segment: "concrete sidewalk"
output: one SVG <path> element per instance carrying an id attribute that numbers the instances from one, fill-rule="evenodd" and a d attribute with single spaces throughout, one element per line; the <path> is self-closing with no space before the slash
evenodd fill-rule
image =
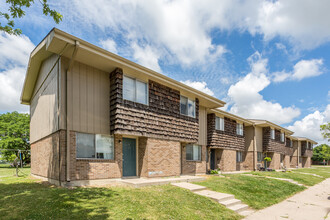
<path id="1" fill-rule="evenodd" d="M 330 219 L 330 177 L 322 182 L 309 188 L 304 191 L 297 194 L 289 198 L 282 202 L 254 213 L 245 218 L 247 220 L 282 220 L 286 219 L 295 220 L 319 220 Z"/>

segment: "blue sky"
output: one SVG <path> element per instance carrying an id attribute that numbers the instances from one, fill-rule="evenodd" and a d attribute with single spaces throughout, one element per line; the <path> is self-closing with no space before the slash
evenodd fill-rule
<path id="1" fill-rule="evenodd" d="M 224 109 L 238 115 L 248 118 L 257 118 L 270 120 L 294 131 L 296 135 L 306 136 L 322 143 L 319 128 L 320 124 L 330 121 L 330 32 L 329 19 L 330 2 L 326 1 L 304 1 L 299 0 L 285 1 L 190 1 L 186 0 L 174 1 L 140 1 L 126 0 L 122 1 L 88 0 L 74 1 L 50 1 L 50 5 L 63 15 L 63 20 L 58 26 L 49 18 L 41 15 L 41 8 L 38 2 L 27 11 L 28 16 L 16 21 L 16 25 L 23 30 L 23 35 L 19 37 L 10 36 L 0 33 L 0 94 L 0 112 L 17 110 L 24 112 L 28 111 L 28 107 L 19 104 L 19 98 L 29 54 L 32 50 L 54 26 L 60 29 L 143 65 L 207 93 L 227 102 Z M 0 9 L 4 8 L 4 3 L 0 3 Z"/>

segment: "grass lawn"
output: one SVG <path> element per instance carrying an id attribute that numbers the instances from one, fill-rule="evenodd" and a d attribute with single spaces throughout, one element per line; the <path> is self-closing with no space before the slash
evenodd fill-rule
<path id="1" fill-rule="evenodd" d="M 296 181 L 307 186 L 312 186 L 323 181 L 326 178 L 322 178 L 310 175 L 304 174 L 302 174 L 298 172 L 293 171 L 281 172 L 274 172 L 276 171 L 268 172 L 261 172 L 255 171 L 257 172 L 251 172 L 252 174 L 260 176 L 267 176 L 281 178 L 291 179 Z"/>
<path id="2" fill-rule="evenodd" d="M 16 169 L 0 166 L 0 219 L 240 219 L 241 216 L 215 202 L 182 189 L 168 185 L 147 187 L 136 189 L 125 187 L 80 188 L 68 189 L 44 184 L 29 177 L 29 169 L 24 167 L 23 172 L 28 175 L 19 177 L 13 176 Z"/>
<path id="3" fill-rule="evenodd" d="M 330 166 L 312 166 L 312 168 L 305 168 L 297 169 L 293 170 L 293 172 L 297 172 L 310 173 L 316 174 L 324 177 L 325 178 L 330 178 Z"/>
<path id="4" fill-rule="evenodd" d="M 270 179 L 247 176 L 239 174 L 231 174 L 226 176 L 225 174 L 226 178 L 221 177 L 213 176 L 202 182 L 197 182 L 195 183 L 207 187 L 212 190 L 224 193 L 227 193 L 235 195 L 235 198 L 239 199 L 246 204 L 255 209 L 261 209 L 277 203 L 287 198 L 296 193 L 305 189 L 306 188 L 302 186 L 298 186 L 288 182 Z"/>

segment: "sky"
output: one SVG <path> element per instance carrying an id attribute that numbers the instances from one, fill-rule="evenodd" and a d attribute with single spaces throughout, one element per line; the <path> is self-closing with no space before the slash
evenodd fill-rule
<path id="1" fill-rule="evenodd" d="M 294 131 L 296 136 L 308 137 L 320 143 L 325 143 L 321 136 L 319 125 L 330 121 L 330 23 L 330 1 L 324 0 L 315 1 L 309 0 L 277 0 L 268 1 L 254 0 L 246 1 L 224 0 L 205 0 L 201 1 L 187 0 L 172 1 L 168 0 L 142 0 L 138 1 L 130 0 L 115 1 L 105 0 L 85 0 L 59 1 L 49 0 L 49 6 L 63 14 L 63 21 L 58 25 L 50 18 L 43 15 L 41 5 L 38 1 L 26 11 L 26 17 L 15 21 L 16 26 L 24 32 L 19 36 L 10 36 L 0 31 L 0 113 L 11 111 L 29 112 L 28 106 L 21 105 L 19 101 L 30 52 L 48 33 L 53 27 L 57 28 L 188 85 L 226 102 L 225 110 L 248 119 L 265 119 Z M 0 2 L 1 11 L 6 9 L 5 2 Z"/>

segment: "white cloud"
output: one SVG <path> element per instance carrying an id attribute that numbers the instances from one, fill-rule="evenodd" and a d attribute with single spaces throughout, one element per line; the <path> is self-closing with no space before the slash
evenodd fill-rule
<path id="1" fill-rule="evenodd" d="M 6 69 L 6 68 L 19 65 L 20 66 L 26 66 L 28 62 L 29 55 L 32 51 L 34 47 L 33 43 L 32 43 L 28 37 L 24 35 L 18 36 L 9 35 L 4 33 L 5 32 L 0 32 L 0 69 Z"/>
<path id="2" fill-rule="evenodd" d="M 290 130 L 295 131 L 294 135 L 296 136 L 300 136 L 309 138 L 319 143 L 323 143 L 326 141 L 321 135 L 320 129 L 320 125 L 325 123 L 330 122 L 330 104 L 328 104 L 326 108 L 322 113 L 318 110 L 306 116 L 302 119 L 294 122 L 293 125 L 286 127 Z"/>
<path id="3" fill-rule="evenodd" d="M 34 46 L 30 39 L 24 35 L 18 36 L 14 36 L 2 33 L 0 33 L 0 57 L 1 55 L 0 64 L 0 112 L 12 111 L 27 112 L 28 110 L 28 106 L 20 104 L 20 95 L 25 77 L 26 69 L 30 52 L 33 50 Z"/>
<path id="4" fill-rule="evenodd" d="M 185 81 L 180 81 L 183 83 L 191 87 L 196 89 L 209 95 L 214 96 L 214 94 L 212 90 L 211 90 L 207 87 L 207 83 L 206 82 L 192 81 L 189 80 Z"/>
<path id="5" fill-rule="evenodd" d="M 108 39 L 100 41 L 100 45 L 105 49 L 113 53 L 117 53 L 118 51 L 117 52 L 117 47 L 116 42 L 112 39 Z"/>
<path id="6" fill-rule="evenodd" d="M 278 103 L 265 100 L 264 99 L 260 92 L 266 88 L 271 82 L 268 76 L 268 72 L 267 67 L 268 60 L 262 58 L 260 54 L 257 52 L 247 59 L 250 64 L 251 72 L 241 79 L 235 84 L 231 86 L 228 91 L 229 103 L 230 107 L 229 111 L 233 113 L 247 118 L 256 119 L 265 119 L 273 122 L 279 124 L 287 123 L 291 122 L 294 118 L 300 115 L 300 110 L 294 106 L 288 107 L 283 107 Z"/>
<path id="7" fill-rule="evenodd" d="M 161 69 L 159 65 L 158 60 L 160 56 L 159 52 L 157 51 L 153 48 L 148 45 L 147 45 L 143 47 L 139 46 L 137 43 L 133 43 L 131 47 L 132 47 L 133 51 L 133 56 L 135 60 L 137 60 L 138 63 L 144 66 L 156 71 L 161 72 Z"/>
<path id="8" fill-rule="evenodd" d="M 299 81 L 305 78 L 313 77 L 318 76 L 324 73 L 323 69 L 323 60 L 321 59 L 313 59 L 311 60 L 302 60 L 295 64 L 293 68 L 292 72 L 284 72 L 286 71 L 278 72 L 274 73 L 274 76 L 273 81 L 276 82 L 281 82 L 287 80 L 297 80 Z"/>

